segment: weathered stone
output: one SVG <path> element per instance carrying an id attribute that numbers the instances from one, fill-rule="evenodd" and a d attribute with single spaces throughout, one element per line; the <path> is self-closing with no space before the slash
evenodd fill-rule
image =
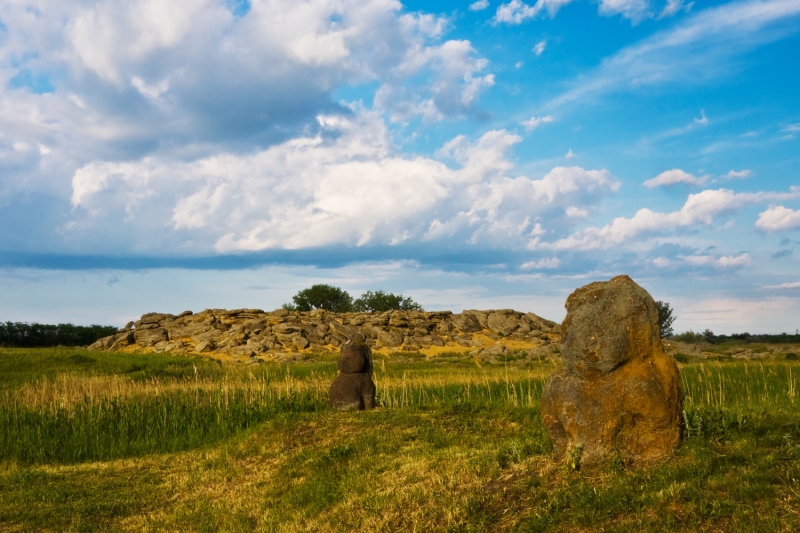
<path id="1" fill-rule="evenodd" d="M 198 343 L 195 347 L 195 351 L 199 353 L 214 349 L 214 344 L 212 341 L 208 340 L 202 340 L 202 341 Z"/>
<path id="2" fill-rule="evenodd" d="M 481 353 L 481 355 L 488 356 L 492 356 L 503 355 L 507 353 L 508 351 L 506 347 L 502 345 L 495 345 L 485 349 Z"/>
<path id="3" fill-rule="evenodd" d="M 403 341 L 403 337 L 392 331 L 378 331 L 377 336 L 378 341 L 384 346 L 392 348 L 397 347 L 401 345 Z"/>
<path id="4" fill-rule="evenodd" d="M 510 335 L 513 331 L 519 327 L 519 323 L 511 313 L 495 312 L 488 316 L 487 322 L 490 330 L 495 333 L 504 335 L 505 336 Z"/>
<path id="5" fill-rule="evenodd" d="M 298 348 L 300 349 L 304 349 L 308 347 L 310 343 L 307 339 L 301 336 L 298 336 L 293 339 L 293 345 Z"/>
<path id="6" fill-rule="evenodd" d="M 151 346 L 156 344 L 159 342 L 168 340 L 167 332 L 164 328 L 140 329 L 137 328 L 134 332 L 135 341 L 138 344 L 146 346 Z"/>
<path id="7" fill-rule="evenodd" d="M 354 338 L 358 334 L 357 330 L 352 327 L 342 324 L 336 321 L 332 321 L 329 326 L 332 334 L 336 337 L 343 343 Z"/>
<path id="8" fill-rule="evenodd" d="M 627 276 L 618 276 L 607 282 L 592 283 L 573 292 L 566 301 L 567 316 L 564 321 L 561 351 L 564 366 L 549 378 L 544 389 L 541 405 L 542 418 L 559 455 L 571 449 L 573 458 L 580 456 L 580 464 L 587 466 L 596 465 L 615 457 L 627 464 L 653 461 L 671 453 L 680 441 L 679 423 L 681 410 L 679 373 L 675 362 L 664 353 L 660 338 L 657 309 L 651 296 Z"/>
<path id="9" fill-rule="evenodd" d="M 479 331 L 482 329 L 481 325 L 472 313 L 462 313 L 455 315 L 450 316 L 450 323 L 458 330 L 466 333 L 470 333 L 474 331 Z"/>
<path id="10" fill-rule="evenodd" d="M 402 328 L 408 327 L 408 319 L 405 315 L 398 312 L 393 312 L 390 316 L 388 324 L 393 327 L 404 327 Z"/>
<path id="11" fill-rule="evenodd" d="M 140 323 L 143 324 L 157 324 L 164 320 L 169 319 L 175 319 L 175 316 L 170 314 L 154 313 L 147 313 L 141 316 Z"/>
<path id="12" fill-rule="evenodd" d="M 128 330 L 116 334 L 114 337 L 115 343 L 121 346 L 127 346 L 135 342 L 135 337 L 132 331 Z"/>
<path id="13" fill-rule="evenodd" d="M 375 386 L 371 379 L 372 373 L 372 361 L 370 348 L 363 342 L 363 338 L 357 336 L 343 345 L 338 363 L 339 374 L 332 384 L 330 390 L 330 403 L 333 408 L 340 410 L 360 410 L 373 408 L 375 399 Z"/>

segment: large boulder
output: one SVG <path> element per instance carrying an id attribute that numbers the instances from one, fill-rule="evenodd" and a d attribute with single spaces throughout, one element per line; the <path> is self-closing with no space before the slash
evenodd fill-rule
<path id="1" fill-rule="evenodd" d="M 339 374 L 332 384 L 329 393 L 331 406 L 338 410 L 356 410 L 373 409 L 375 400 L 375 386 L 371 378 L 373 370 L 371 352 L 369 346 L 365 344 L 363 336 L 355 335 L 342 346 L 338 364 Z"/>
<path id="2" fill-rule="evenodd" d="M 679 371 L 673 360 L 665 354 L 660 339 L 657 308 L 653 299 L 646 291 L 627 276 L 618 276 L 606 282 L 595 282 L 578 289 L 569 296 L 565 305 L 568 312 L 563 324 L 561 353 L 564 366 L 549 378 L 544 389 L 541 406 L 542 418 L 557 452 L 562 455 L 569 451 L 572 460 L 577 460 L 584 466 L 598 465 L 614 457 L 626 464 L 651 462 L 670 454 L 679 445 L 681 404 Z"/>

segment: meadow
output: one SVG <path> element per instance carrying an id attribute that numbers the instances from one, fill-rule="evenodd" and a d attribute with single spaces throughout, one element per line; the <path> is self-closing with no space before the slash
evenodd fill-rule
<path id="1" fill-rule="evenodd" d="M 428 359 L 411 353 L 374 359 L 378 409 L 368 412 L 332 412 L 327 406 L 327 390 L 336 372 L 334 354 L 320 356 L 315 362 L 294 364 L 226 365 L 200 358 L 94 352 L 69 348 L 0 350 L 0 531 L 574 531 L 800 531 L 800 405 L 796 391 L 800 362 L 786 357 L 747 362 L 722 356 L 713 361 L 681 356 L 685 441 L 673 457 L 648 468 L 613 463 L 595 471 L 573 470 L 553 457 L 552 446 L 538 416 L 543 383 L 559 362 L 515 353 L 500 363 L 488 364 L 450 353 Z"/>

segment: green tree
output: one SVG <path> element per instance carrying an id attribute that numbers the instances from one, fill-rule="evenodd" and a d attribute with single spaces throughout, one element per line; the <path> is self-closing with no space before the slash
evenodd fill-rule
<path id="1" fill-rule="evenodd" d="M 422 306 L 409 297 L 403 297 L 403 295 L 397 295 L 380 290 L 376 291 L 368 291 L 363 294 L 353 302 L 353 310 L 361 312 L 382 312 L 392 310 L 422 310 Z"/>
<path id="2" fill-rule="evenodd" d="M 338 287 L 325 284 L 315 284 L 309 288 L 299 291 L 296 295 L 292 297 L 293 304 L 284 304 L 284 308 L 300 311 L 309 311 L 313 309 L 322 309 L 334 312 L 346 312 L 352 310 L 353 302 L 352 297 L 345 291 Z"/>
<path id="3" fill-rule="evenodd" d="M 655 301 L 658 312 L 658 322 L 661 334 L 661 338 L 669 337 L 673 335 L 674 331 L 673 332 L 672 324 L 677 317 L 678 316 L 673 316 L 673 310 L 668 302 Z"/>

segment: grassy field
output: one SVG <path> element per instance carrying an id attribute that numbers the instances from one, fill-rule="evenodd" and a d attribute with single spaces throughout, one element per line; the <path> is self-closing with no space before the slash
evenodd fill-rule
<path id="1" fill-rule="evenodd" d="M 327 389 L 335 374 L 335 355 L 298 365 L 221 365 L 206 360 L 154 355 L 130 355 L 62 349 L 0 349 L 0 531 L 799 531 L 800 526 L 800 404 L 795 395 L 800 363 L 783 358 L 760 361 L 702 361 L 690 358 L 681 364 L 687 438 L 675 456 L 654 467 L 627 469 L 613 463 L 598 471 L 572 471 L 552 457 L 552 447 L 539 418 L 538 406 L 544 381 L 554 368 L 554 362 L 519 358 L 490 366 L 447 354 L 436 359 L 380 357 L 375 361 L 379 408 L 371 412 L 341 413 L 327 409 Z"/>

